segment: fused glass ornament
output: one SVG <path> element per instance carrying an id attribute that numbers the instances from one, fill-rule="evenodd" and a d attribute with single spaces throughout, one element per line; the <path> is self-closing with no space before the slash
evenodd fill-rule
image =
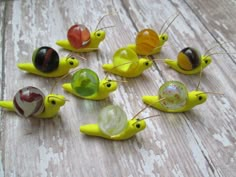
<path id="1" fill-rule="evenodd" d="M 68 40 L 71 45 L 72 46 L 77 49 L 78 49 L 87 45 L 88 43 L 89 45 L 90 39 L 90 33 L 87 27 L 81 24 L 77 24 L 70 27 L 70 29 L 68 31 L 67 36 Z"/>
<path id="2" fill-rule="evenodd" d="M 160 101 L 160 104 L 170 110 L 174 110 L 182 108 L 186 103 L 188 99 L 188 92 L 184 84 L 178 81 L 168 81 L 161 86 L 158 93 L 159 97 L 159 99 L 163 99 L 164 100 Z"/>
<path id="3" fill-rule="evenodd" d="M 89 69 L 81 69 L 74 74 L 72 78 L 71 85 L 74 91 L 81 96 L 86 97 L 86 96 L 90 96 L 98 92 L 99 88 L 99 79 L 96 73 L 93 71 Z"/>
<path id="4" fill-rule="evenodd" d="M 100 128 L 103 133 L 109 136 L 112 136 L 120 134 L 127 126 L 128 125 L 127 121 L 127 117 L 124 111 L 118 106 L 113 105 L 109 105 L 101 110 L 99 114 L 98 121 L 99 128 Z"/>
<path id="5" fill-rule="evenodd" d="M 51 72 L 57 69 L 59 65 L 59 56 L 57 52 L 52 48 L 50 47 L 44 46 L 35 50 L 32 57 L 32 61 L 35 67 L 36 68 L 40 71 L 47 73 L 47 72 Z"/>
<path id="6" fill-rule="evenodd" d="M 44 108 L 44 97 L 45 97 L 42 91 L 41 92 L 38 88 L 29 86 L 30 87 L 25 87 L 19 90 L 15 95 L 13 101 L 14 107 L 17 114 L 24 117 L 28 117 L 32 116 L 37 115 L 43 112 Z"/>

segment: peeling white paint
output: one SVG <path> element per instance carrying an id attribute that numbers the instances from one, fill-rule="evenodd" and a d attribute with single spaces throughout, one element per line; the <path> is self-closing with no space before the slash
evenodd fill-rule
<path id="1" fill-rule="evenodd" d="M 160 144 L 162 154 L 155 154 L 153 150 L 148 150 L 142 147 L 143 148 L 139 149 L 135 148 L 139 151 L 139 153 L 142 157 L 143 160 L 141 162 L 142 165 L 141 166 L 139 169 L 139 171 L 146 175 L 153 177 L 161 175 L 154 171 L 154 168 L 156 164 L 159 168 L 164 166 L 166 162 L 168 157 L 168 153 L 166 148 L 165 147 L 165 142 L 162 142 L 161 146 Z"/>
<path id="2" fill-rule="evenodd" d="M 228 138 L 227 139 L 227 134 L 228 134 L 225 129 L 222 129 L 220 134 L 214 134 L 213 137 L 221 143 L 223 143 L 221 144 L 225 147 L 232 146 L 232 144 Z"/>
<path id="3" fill-rule="evenodd" d="M 225 25 L 227 24 L 222 24 L 222 25 L 226 30 L 230 29 Z"/>
<path id="4" fill-rule="evenodd" d="M 47 177 L 49 172 L 48 170 L 47 172 L 49 165 L 49 163 L 52 163 L 54 165 L 59 165 L 61 160 L 63 160 L 62 157 L 63 157 L 61 153 L 54 153 L 52 148 L 46 148 L 43 143 L 39 148 L 39 154 L 40 160 L 39 164 L 40 166 L 39 171 L 40 169 L 39 173 L 40 173 L 42 177 Z"/>
<path id="5" fill-rule="evenodd" d="M 18 55 L 20 51 L 18 45 L 19 40 L 20 42 L 20 35 L 21 29 L 20 31 L 21 17 L 21 10 L 19 10 L 21 5 L 21 1 L 15 1 L 13 4 L 13 11 L 11 25 L 12 23 L 12 36 L 14 45 L 11 47 L 14 47 L 15 52 L 14 53 L 14 58 L 17 63 L 18 60 L 19 55 L 18 57 Z"/>
<path id="6" fill-rule="evenodd" d="M 181 170 L 180 169 L 179 165 L 177 164 L 175 164 L 174 168 L 171 170 L 173 175 L 175 176 L 173 177 L 184 177 L 184 176 Z"/>
<path id="7" fill-rule="evenodd" d="M 4 173 L 3 166 L 2 161 L 3 163 L 2 158 L 2 151 L 0 151 L 0 177 L 4 177 Z"/>

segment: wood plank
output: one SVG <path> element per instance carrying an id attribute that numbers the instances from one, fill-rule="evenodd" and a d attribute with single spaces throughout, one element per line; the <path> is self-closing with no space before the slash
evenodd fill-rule
<path id="1" fill-rule="evenodd" d="M 1 87 L 0 91 L 1 99 L 3 99 L 4 95 L 4 71 L 3 73 L 4 67 L 4 58 L 3 60 L 4 52 L 4 47 L 5 49 L 4 42 L 4 36 L 5 32 L 3 26 L 4 26 L 5 12 L 5 2 L 3 1 L 4 2 L 0 2 L 0 34 L 1 32 L 0 39 L 0 73 L 1 73 L 0 77 Z M 4 162 L 4 156 L 3 149 L 4 147 L 2 141 L 3 143 L 2 137 L 3 131 L 2 116 L 3 112 L 1 110 L 0 115 L 0 176 L 4 176 L 4 166 L 3 160 Z"/>
<path id="2" fill-rule="evenodd" d="M 232 78 L 235 72 L 235 64 L 231 57 L 227 56 L 224 56 L 224 62 L 220 62 L 220 60 L 214 59 L 214 67 L 210 65 L 210 72 L 205 71 L 202 83 L 203 88 L 211 90 L 215 89 L 224 91 L 226 87 L 228 89 L 223 97 L 217 97 L 209 98 L 204 108 L 200 107 L 197 109 L 199 110 L 198 114 L 191 111 L 185 114 L 187 118 L 186 122 L 190 129 L 194 138 L 202 152 L 204 157 L 212 171 L 216 176 L 223 174 L 227 176 L 233 176 L 235 167 L 234 159 L 235 145 L 235 125 L 234 121 L 235 113 L 235 104 L 231 101 L 236 99 L 233 91 L 235 87 L 235 83 Z M 177 41 L 181 41 L 182 45 L 190 44 L 195 46 L 202 45 L 198 48 L 206 47 L 201 51 L 205 51 L 207 47 L 217 42 L 213 36 L 212 38 L 211 32 L 208 32 L 204 25 L 199 22 L 198 17 L 194 17 L 190 10 L 186 10 L 187 7 L 182 2 L 174 2 L 172 5 L 179 8 L 177 10 L 183 14 L 185 22 L 180 21 L 180 17 L 171 27 L 168 31 L 170 33 L 174 36 L 175 40 L 173 45 L 175 45 Z M 141 5 L 136 1 L 138 7 L 143 7 L 142 10 L 136 11 L 129 8 L 134 17 L 132 18 L 139 24 L 143 24 L 138 16 L 145 13 L 145 10 L 154 11 L 154 8 L 152 9 L 144 3 Z M 166 6 L 162 3 L 160 6 L 168 7 L 169 11 L 166 12 L 173 12 L 172 7 L 169 2 L 166 2 Z M 167 72 L 171 74 L 167 75 L 163 74 L 164 77 L 176 77 L 176 73 Z M 146 17 L 151 21 L 155 22 L 155 17 Z M 180 78 L 189 84 L 191 81 L 185 80 L 185 78 Z M 200 2 L 202 8 L 205 5 L 204 2 Z M 202 158 L 195 157 L 196 162 Z M 202 169 L 201 163 L 198 163 L 200 169 Z M 203 111 L 208 107 L 209 112 Z M 172 51 L 168 50 L 169 55 Z M 166 71 L 163 68 L 159 70 Z M 204 14 L 208 14 L 206 10 Z M 214 77 L 218 75 L 218 79 Z M 207 78 L 207 82 L 203 81 Z M 197 15 L 203 14 L 201 12 Z M 181 31 L 182 35 L 178 33 Z M 179 40 L 175 39 L 179 37 Z M 213 57 L 218 58 L 219 56 Z"/>
<path id="3" fill-rule="evenodd" d="M 235 91 L 235 83 L 232 83 L 232 74 L 236 71 L 233 60 L 226 55 L 227 61 L 222 64 L 217 61 L 204 71 L 201 87 L 205 90 L 227 90 L 224 97 L 210 96 L 205 105 L 199 106 L 189 112 L 181 114 L 171 114 L 161 113 L 151 108 L 142 113 L 143 117 L 159 113 L 160 117 L 147 121 L 147 128 L 132 139 L 122 142 L 113 142 L 102 139 L 89 137 L 81 135 L 79 131 L 79 126 L 86 123 L 96 122 L 96 117 L 101 108 L 110 104 L 117 104 L 121 106 L 130 118 L 145 105 L 141 102 L 141 96 L 147 94 L 156 94 L 158 88 L 164 81 L 173 79 L 180 80 L 186 83 L 190 89 L 194 89 L 198 80 L 198 76 L 187 77 L 176 73 L 161 63 L 147 71 L 140 78 L 128 79 L 128 84 L 121 84 L 118 90 L 111 95 L 109 100 L 101 101 L 93 101 L 78 99 L 65 92 L 60 88 L 60 83 L 70 81 L 70 77 L 60 82 L 54 92 L 65 95 L 70 101 L 61 110 L 59 116 L 51 120 L 22 119 L 13 113 L 2 112 L 1 119 L 1 144 L 3 168 L 5 176 L 141 176 L 233 176 L 235 171 L 234 159 L 235 145 L 235 105 L 233 104 L 236 100 Z M 43 45 L 49 45 L 58 50 L 60 55 L 64 56 L 68 53 L 60 49 L 54 44 L 56 40 L 65 38 L 68 27 L 76 21 L 86 23 L 90 29 L 94 29 L 99 18 L 113 8 L 118 12 L 118 16 L 110 17 L 104 20 L 103 25 L 116 24 L 116 28 L 107 29 L 107 38 L 101 45 L 99 51 L 82 55 L 89 60 L 81 61 L 80 67 L 89 67 L 96 71 L 102 79 L 105 75 L 100 65 L 111 62 L 112 55 L 118 48 L 126 45 L 133 41 L 137 31 L 145 27 L 159 28 L 168 17 L 179 10 L 183 15 L 176 20 L 168 30 L 170 45 L 165 48 L 160 55 L 154 56 L 162 58 L 168 56 L 174 58 L 180 49 L 184 46 L 192 45 L 203 51 L 211 45 L 217 42 L 211 34 L 188 5 L 182 1 L 173 2 L 148 0 L 148 3 L 141 0 L 133 1 L 120 1 L 108 2 L 104 0 L 94 1 L 72 1 L 68 3 L 64 1 L 56 1 L 52 0 L 44 2 L 38 0 L 34 2 L 28 1 L 8 1 L 6 9 L 5 44 L 5 52 L 6 84 L 4 99 L 10 99 L 19 88 L 31 84 L 40 88 L 46 93 L 48 93 L 55 79 L 47 79 L 23 73 L 15 68 L 16 63 L 30 61 L 32 52 L 37 47 Z M 111 78 L 121 79 L 117 75 Z M 230 68 L 231 72 L 227 72 L 226 68 Z"/>

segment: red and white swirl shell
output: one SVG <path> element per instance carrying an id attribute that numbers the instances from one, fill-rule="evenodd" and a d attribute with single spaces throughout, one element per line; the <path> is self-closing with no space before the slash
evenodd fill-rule
<path id="1" fill-rule="evenodd" d="M 13 101 L 14 106 L 15 110 L 20 116 L 27 117 L 34 116 L 39 114 L 43 112 L 44 108 L 44 97 L 45 97 L 42 91 L 35 87 L 29 86 L 21 89 L 15 94 Z"/>

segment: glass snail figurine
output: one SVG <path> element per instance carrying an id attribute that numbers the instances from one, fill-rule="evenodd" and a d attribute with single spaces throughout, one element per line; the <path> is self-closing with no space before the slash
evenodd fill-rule
<path id="1" fill-rule="evenodd" d="M 186 47 L 180 51 L 177 57 L 177 60 L 167 59 L 164 60 L 165 63 L 173 69 L 183 74 L 190 75 L 199 73 L 205 68 L 212 62 L 211 54 L 207 54 L 200 56 L 199 52 L 195 49 L 190 47 Z"/>
<path id="2" fill-rule="evenodd" d="M 142 58 L 139 59 L 137 55 L 132 49 L 128 48 L 120 48 L 114 53 L 113 58 L 113 62 L 110 64 L 105 64 L 102 66 L 105 71 L 121 76 L 126 77 L 135 77 L 140 76 L 143 72 L 145 70 L 151 67 L 153 63 L 150 59 Z"/>
<path id="3" fill-rule="evenodd" d="M 163 84 L 160 88 L 158 92 L 158 96 L 143 96 L 142 98 L 143 102 L 161 111 L 165 112 L 169 112 L 173 113 L 178 112 L 184 112 L 189 110 L 196 106 L 204 103 L 207 99 L 207 93 L 211 93 L 209 92 L 205 92 L 197 90 L 197 89 L 193 91 L 189 92 L 184 84 L 178 81 L 168 81 Z M 158 102 L 156 101 L 161 100 Z"/>
<path id="4" fill-rule="evenodd" d="M 102 100 L 108 97 L 110 93 L 116 90 L 117 88 L 117 82 L 113 80 L 110 80 L 106 78 L 100 81 L 96 73 L 93 71 L 89 69 L 80 69 L 80 70 L 73 74 L 72 78 L 71 83 L 64 83 L 62 86 L 66 91 L 72 94 L 81 98 L 92 100 Z"/>
<path id="5" fill-rule="evenodd" d="M 160 34 L 159 34 L 154 30 L 149 28 L 141 30 L 137 35 L 135 40 L 135 44 L 129 44 L 127 47 L 133 50 L 139 55 L 147 56 L 159 53 L 161 51 L 162 47 L 168 39 L 168 35 L 166 32 L 167 30 L 174 21 L 179 15 L 178 13 L 167 26 L 164 30 L 164 27 L 170 18 L 167 19 L 163 24 L 160 30 Z"/>
<path id="6" fill-rule="evenodd" d="M 45 77 L 59 77 L 64 75 L 68 73 L 70 69 L 72 69 L 78 66 L 79 65 L 79 61 L 72 56 L 69 55 L 69 56 L 59 59 L 59 56 L 57 52 L 52 48 L 47 46 L 44 46 L 34 50 L 32 58 L 32 63 L 20 63 L 17 65 L 19 69 L 37 75 Z"/>
<path id="7" fill-rule="evenodd" d="M 98 123 L 96 124 L 89 124 L 80 126 L 80 132 L 85 134 L 88 135 L 93 136 L 100 137 L 111 140 L 124 140 L 128 139 L 132 137 L 137 133 L 145 129 L 146 125 L 145 120 L 136 118 L 137 117 L 130 119 L 132 120 L 127 120 L 127 117 L 124 111 L 118 106 L 113 105 L 109 105 L 109 106 L 103 108 L 100 112 L 98 118 Z"/>
<path id="8" fill-rule="evenodd" d="M 89 52 L 95 50 L 97 50 L 100 43 L 105 39 L 106 33 L 104 30 L 106 28 L 113 27 L 111 26 L 105 27 L 98 29 L 98 27 L 100 23 L 105 17 L 111 15 L 109 14 L 105 15 L 99 20 L 99 21 L 95 29 L 95 31 L 91 32 L 88 29 L 85 25 L 81 24 L 76 24 L 70 27 L 67 33 L 67 39 L 65 40 L 60 40 L 56 41 L 56 44 L 61 47 L 68 50 L 76 52 Z"/>
<path id="9" fill-rule="evenodd" d="M 23 117 L 27 117 L 46 118 L 52 118 L 57 115 L 57 114 L 60 109 L 60 107 L 64 105 L 66 100 L 64 96 L 55 94 L 48 94 L 46 97 L 43 92 L 37 88 L 35 87 L 29 86 L 21 89 L 16 93 L 13 99 L 13 101 L 0 101 L 0 107 L 4 108 L 10 111 L 14 111 L 19 115 Z"/>

